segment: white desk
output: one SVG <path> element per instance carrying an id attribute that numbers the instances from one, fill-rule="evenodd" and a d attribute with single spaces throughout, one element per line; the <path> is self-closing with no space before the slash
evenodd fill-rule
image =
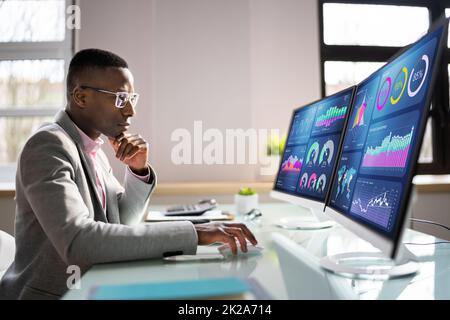
<path id="1" fill-rule="evenodd" d="M 409 277 L 385 281 L 353 280 L 325 272 L 318 266 L 318 259 L 324 255 L 345 252 L 375 250 L 371 246 L 339 226 L 319 231 L 291 231 L 278 228 L 273 223 L 278 217 L 308 215 L 302 208 L 287 204 L 270 203 L 261 205 L 263 216 L 259 224 L 251 222 L 247 224 L 265 249 L 262 256 L 245 257 L 222 262 L 196 262 L 170 263 L 159 260 L 151 260 L 97 265 L 91 268 L 81 279 L 81 289 L 69 291 L 63 299 L 86 299 L 90 288 L 95 285 L 169 281 L 232 276 L 256 278 L 274 299 L 446 299 L 450 299 L 450 244 L 444 244 L 420 246 L 416 245 L 407 245 L 409 249 L 420 258 L 420 273 Z M 283 255 L 272 240 L 272 232 L 281 234 L 300 245 L 309 256 L 304 259 Z M 404 241 L 426 243 L 438 241 L 439 239 L 411 230 L 407 230 Z M 216 252 L 216 246 L 199 247 L 198 252 Z M 223 205 L 223 210 L 232 209 L 231 205 Z M 152 206 L 150 210 L 162 210 L 157 206 Z"/>

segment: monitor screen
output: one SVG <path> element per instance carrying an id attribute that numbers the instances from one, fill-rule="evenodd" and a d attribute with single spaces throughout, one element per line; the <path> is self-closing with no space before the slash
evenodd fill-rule
<path id="1" fill-rule="evenodd" d="M 329 206 L 339 213 L 389 239 L 396 239 L 402 226 L 410 191 L 411 182 L 421 145 L 429 110 L 431 85 L 436 64 L 438 50 L 446 27 L 443 24 L 409 47 L 372 75 L 357 86 L 345 132 L 344 139 L 328 202 Z"/>
<path id="2" fill-rule="evenodd" d="M 283 192 L 317 201 L 323 202 L 329 189 L 332 174 L 335 166 L 343 129 L 350 107 L 354 89 L 353 87 L 295 110 L 292 117 L 285 148 L 275 182 L 274 190 Z"/>

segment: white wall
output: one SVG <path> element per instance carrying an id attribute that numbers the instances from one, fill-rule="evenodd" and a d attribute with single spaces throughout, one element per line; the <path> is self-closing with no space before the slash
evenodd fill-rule
<path id="1" fill-rule="evenodd" d="M 81 28 L 77 35 L 77 49 L 94 48 L 99 48 L 112 51 L 126 59 L 134 75 L 136 91 L 143 93 L 139 105 L 139 116 L 132 119 L 132 129 L 151 141 L 152 133 L 148 122 L 152 117 L 151 98 L 149 94 L 151 90 L 151 45 L 150 36 L 151 30 L 152 2 L 143 0 L 126 2 L 116 0 L 79 0 L 81 11 Z M 104 149 L 107 153 L 117 177 L 123 176 L 124 168 L 119 161 L 115 159 L 111 147 L 105 145 Z"/>
<path id="2" fill-rule="evenodd" d="M 320 98 L 320 77 L 318 19 L 318 10 L 317 1 L 313 0 L 304 1 L 292 0 L 250 0 L 250 37 L 251 47 L 250 63 L 251 85 L 251 105 L 252 123 L 255 128 L 278 128 L 284 133 L 288 130 L 289 122 L 293 109 Z M 255 174 L 256 179 L 263 179 L 258 168 Z"/>
<path id="3" fill-rule="evenodd" d="M 292 109 L 300 105 L 318 98 L 320 93 L 317 3 L 313 0 L 133 0 L 124 5 L 122 0 L 80 0 L 82 27 L 78 35 L 79 48 L 97 47 L 111 50 L 126 58 L 135 77 L 136 87 L 142 95 L 132 129 L 145 137 L 150 143 L 151 162 L 158 172 L 159 181 L 220 181 L 253 180 L 259 178 L 259 167 L 254 165 L 174 165 L 171 161 L 171 149 L 177 143 L 170 141 L 171 133 L 178 128 L 187 128 L 192 134 L 194 120 L 203 120 L 203 129 L 216 128 L 225 134 L 225 129 L 274 128 L 287 129 Z M 112 166 L 118 174 L 123 171 L 123 167 L 115 159 Z"/>
<path id="4" fill-rule="evenodd" d="M 254 176 L 249 166 L 245 168 L 225 165 L 184 165 L 176 166 L 171 163 L 171 150 L 175 143 L 170 141 L 172 131 L 178 128 L 185 128 L 192 132 L 194 120 L 203 120 L 203 129 L 216 128 L 224 132 L 226 128 L 242 128 L 251 127 L 250 59 L 249 12 L 249 1 L 235 0 L 195 0 L 191 1 L 169 0 L 153 1 L 153 54 L 152 73 L 153 77 L 152 90 L 152 108 L 154 115 L 152 122 L 155 162 L 160 181 L 200 181 L 205 180 L 250 179 Z"/>

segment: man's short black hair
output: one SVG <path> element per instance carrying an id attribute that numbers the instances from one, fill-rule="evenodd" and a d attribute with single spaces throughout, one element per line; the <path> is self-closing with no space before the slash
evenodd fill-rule
<path id="1" fill-rule="evenodd" d="M 87 69 L 92 68 L 97 68 L 104 69 L 109 67 L 128 68 L 127 62 L 122 58 L 115 54 L 111 52 L 99 49 L 85 49 L 76 53 L 73 57 L 70 63 L 68 72 L 67 77 L 67 91 L 68 97 L 73 90 L 75 86 L 75 80 L 78 75 Z"/>

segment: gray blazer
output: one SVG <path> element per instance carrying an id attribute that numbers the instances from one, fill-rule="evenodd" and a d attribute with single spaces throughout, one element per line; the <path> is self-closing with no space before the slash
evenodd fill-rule
<path id="1" fill-rule="evenodd" d="M 112 174 L 110 165 L 104 153 L 100 149 L 97 154 L 105 182 L 107 202 L 106 213 L 102 208 L 95 186 L 94 175 L 89 157 L 84 151 L 82 141 L 73 122 L 65 111 L 60 111 L 56 117 L 56 122 L 42 127 L 28 139 L 19 157 L 16 178 L 16 213 L 15 228 L 16 250 L 14 263 L 8 268 L 0 283 L 0 299 L 58 299 L 68 290 L 66 281 L 74 273 L 67 273 L 68 265 L 78 265 L 83 273 L 94 264 L 141 259 L 158 258 L 173 252 L 181 252 L 185 254 L 195 254 L 198 240 L 194 225 L 189 222 L 171 222 L 148 224 L 139 224 L 142 219 L 151 194 L 156 184 L 156 176 L 152 169 L 149 183 L 142 182 L 127 171 L 123 188 Z"/>

